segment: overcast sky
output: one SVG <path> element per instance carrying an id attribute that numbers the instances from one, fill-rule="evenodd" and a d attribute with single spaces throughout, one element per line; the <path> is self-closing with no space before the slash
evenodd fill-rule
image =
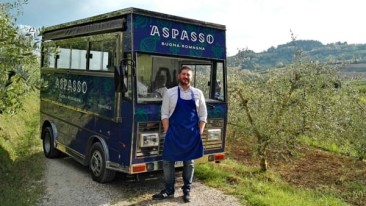
<path id="1" fill-rule="evenodd" d="M 135 7 L 180 16 L 226 25 L 227 54 L 231 56 L 236 54 L 238 49 L 249 49 L 259 53 L 271 47 L 291 41 L 291 30 L 299 40 L 319 40 L 324 44 L 337 42 L 360 43 L 366 43 L 365 8 L 365 1 L 361 0 L 243 0 L 129 0 L 28 0 L 29 4 L 24 6 L 24 15 L 18 19 L 18 23 L 37 27 L 54 25 L 113 11 L 129 7 Z M 12 0 L 3 0 L 7 2 Z"/>

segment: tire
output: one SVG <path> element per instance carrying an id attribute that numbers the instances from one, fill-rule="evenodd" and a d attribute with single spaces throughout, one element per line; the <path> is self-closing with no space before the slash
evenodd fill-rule
<path id="1" fill-rule="evenodd" d="M 50 127 L 45 127 L 42 132 L 43 146 L 44 155 L 48 158 L 55 158 L 60 157 L 61 153 L 61 152 L 54 147 L 55 138 L 54 138 L 52 130 Z"/>
<path id="2" fill-rule="evenodd" d="M 106 163 L 105 152 L 100 142 L 97 142 L 92 145 L 90 152 L 89 167 L 91 174 L 93 180 L 100 183 L 104 183 L 109 182 L 113 180 L 116 174 L 116 171 L 106 169 Z"/>

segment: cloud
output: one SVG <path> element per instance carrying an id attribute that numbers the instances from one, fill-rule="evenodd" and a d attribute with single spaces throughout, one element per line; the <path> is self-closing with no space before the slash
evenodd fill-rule
<path id="1" fill-rule="evenodd" d="M 300 39 L 307 39 L 318 40 L 325 44 L 339 41 L 351 43 L 366 43 L 366 29 L 362 26 L 364 10 L 363 0 L 350 0 L 346 2 L 342 0 L 260 0 L 244 0 L 240 1 L 230 0 L 187 0 L 183 1 L 171 0 L 125 0 L 121 1 L 111 0 L 41 0 L 29 0 L 29 4 L 24 7 L 24 14 L 18 23 L 38 27 L 49 26 L 105 13 L 130 7 L 134 7 L 215 23 L 226 25 L 227 31 L 227 46 L 229 55 L 234 55 L 238 49 L 247 48 L 259 52 L 280 44 L 284 44 L 291 41 L 290 29 Z"/>

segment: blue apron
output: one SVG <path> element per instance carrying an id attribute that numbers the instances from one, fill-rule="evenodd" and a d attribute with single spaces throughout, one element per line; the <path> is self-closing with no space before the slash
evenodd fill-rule
<path id="1" fill-rule="evenodd" d="M 193 91 L 191 90 L 192 100 L 187 100 L 181 99 L 180 94 L 180 89 L 178 86 L 178 96 L 177 103 L 175 109 L 173 113 L 169 119 L 169 127 L 165 139 L 164 146 L 163 159 L 170 161 L 186 161 L 202 157 L 204 153 L 203 149 L 203 145 L 199 129 L 199 120 L 196 107 Z"/>

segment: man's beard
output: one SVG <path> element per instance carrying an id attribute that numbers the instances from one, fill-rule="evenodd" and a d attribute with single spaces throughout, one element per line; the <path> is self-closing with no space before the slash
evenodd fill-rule
<path id="1" fill-rule="evenodd" d="M 190 85 L 190 80 L 188 79 L 179 79 L 179 82 L 181 86 L 186 86 Z"/>

